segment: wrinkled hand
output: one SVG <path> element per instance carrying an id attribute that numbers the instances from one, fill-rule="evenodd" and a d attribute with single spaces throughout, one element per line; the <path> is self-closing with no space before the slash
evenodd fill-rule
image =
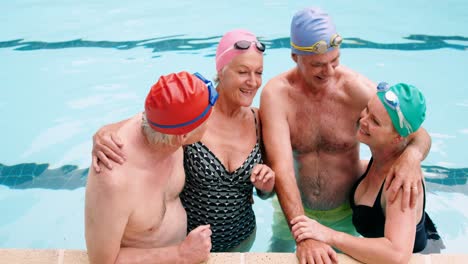
<path id="1" fill-rule="evenodd" d="M 416 204 L 418 195 L 422 192 L 421 186 L 422 186 L 421 182 L 423 178 L 421 167 L 420 160 L 411 154 L 411 152 L 407 148 L 394 163 L 386 177 L 385 187 L 390 197 L 389 203 L 394 202 L 400 189 L 403 188 L 402 205 L 402 210 L 408 209 L 408 206 L 413 209 Z"/>
<path id="2" fill-rule="evenodd" d="M 202 225 L 204 226 L 199 226 L 191 231 L 187 236 L 183 242 L 179 246 L 179 252 L 183 260 L 192 263 L 200 263 L 207 260 L 209 256 L 212 244 L 211 243 L 211 236 L 212 232 L 209 225 Z"/>
<path id="3" fill-rule="evenodd" d="M 298 216 L 291 220 L 291 224 L 292 226 L 291 231 L 296 242 L 300 242 L 306 239 L 311 239 L 323 242 L 329 244 L 331 243 L 331 238 L 332 234 L 331 230 L 327 227 L 322 225 L 316 221 L 305 216 L 301 215 L 302 216 Z"/>
<path id="4" fill-rule="evenodd" d="M 268 166 L 264 164 L 257 164 L 252 170 L 251 176 L 250 179 L 254 186 L 258 189 L 263 192 L 268 193 L 272 192 L 274 187 L 275 181 L 275 174 L 273 170 Z"/>
<path id="5" fill-rule="evenodd" d="M 119 137 L 117 136 L 115 131 L 109 126 L 104 126 L 96 132 L 93 136 L 92 162 L 92 166 L 97 173 L 101 172 L 100 163 L 112 170 L 112 165 L 109 159 L 122 165 L 125 160 L 125 156 L 122 151 L 123 144 Z"/>
<path id="6" fill-rule="evenodd" d="M 328 245 L 322 242 L 316 241 L 311 239 L 307 239 L 297 243 L 296 254 L 300 264 L 320 264 L 324 263 L 325 264 L 338 263 L 337 253 Z"/>

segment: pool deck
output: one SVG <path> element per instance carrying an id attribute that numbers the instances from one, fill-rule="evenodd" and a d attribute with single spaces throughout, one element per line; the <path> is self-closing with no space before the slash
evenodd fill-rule
<path id="1" fill-rule="evenodd" d="M 65 250 L 61 249 L 53 250 L 17 249 L 0 249 L 0 263 L 29 264 L 89 264 L 86 251 L 82 250 Z M 253 263 L 257 264 L 270 263 L 275 264 L 298 263 L 295 254 L 289 253 L 213 253 L 205 264 L 234 264 Z M 434 254 L 428 255 L 414 254 L 409 263 L 414 264 L 426 263 L 429 264 L 457 264 L 468 263 L 468 254 Z M 343 254 L 339 254 L 339 263 L 351 264 L 359 262 Z"/>

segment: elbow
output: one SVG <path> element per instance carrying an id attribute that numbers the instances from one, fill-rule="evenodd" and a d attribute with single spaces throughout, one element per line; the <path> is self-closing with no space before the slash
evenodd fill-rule
<path id="1" fill-rule="evenodd" d="M 387 250 L 384 250 L 378 259 L 380 259 L 379 263 L 398 264 L 408 264 L 412 255 L 412 247 L 407 247 L 407 248 L 402 245 L 398 246 L 393 244 L 386 244 Z"/>
<path id="2" fill-rule="evenodd" d="M 119 261 L 119 259 L 118 259 L 114 261 L 105 261 L 99 260 L 88 258 L 89 264 L 119 264 L 130 263 L 132 262 L 124 261 Z"/>
<path id="3" fill-rule="evenodd" d="M 120 256 L 120 253 L 113 262 L 109 262 L 109 264 L 129 264 L 134 263 L 138 261 L 136 257 L 130 257 Z"/>
<path id="4" fill-rule="evenodd" d="M 412 255 L 411 252 L 407 251 L 400 251 L 394 253 L 389 261 L 389 263 L 401 264 L 405 264 L 409 263 L 410 259 Z"/>
<path id="5" fill-rule="evenodd" d="M 89 264 L 116 264 L 133 263 L 135 262 L 127 261 L 122 261 L 122 258 L 117 257 L 111 258 L 100 256 L 94 255 L 89 253 L 89 250 L 88 253 L 88 258 Z"/>
<path id="6" fill-rule="evenodd" d="M 95 258 L 89 257 L 88 255 L 88 258 L 89 264 L 111 264 L 110 262 L 106 262 L 101 260 L 99 260 Z M 119 262 L 115 262 L 113 263 L 117 263 Z"/>

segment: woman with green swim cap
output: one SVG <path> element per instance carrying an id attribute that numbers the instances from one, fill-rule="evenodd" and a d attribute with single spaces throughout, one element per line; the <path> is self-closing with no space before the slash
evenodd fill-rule
<path id="1" fill-rule="evenodd" d="M 408 263 L 412 252 L 419 252 L 425 249 L 428 239 L 439 239 L 435 226 L 425 211 L 425 191 L 420 193 L 417 198 L 416 206 L 403 210 L 401 200 L 404 193 L 401 189 L 395 201 L 390 202 L 387 191 L 383 187 L 387 173 L 395 161 L 406 147 L 408 143 L 407 137 L 418 130 L 425 118 L 426 106 L 424 96 L 416 87 L 402 83 L 390 87 L 387 83 L 380 83 L 375 94 L 361 114 L 357 136 L 359 141 L 369 146 L 372 156 L 366 171 L 352 188 L 349 199 L 353 210 L 353 223 L 357 231 L 364 237 L 357 237 L 325 227 L 317 222 L 304 216 L 298 216 L 291 221 L 293 234 L 297 242 L 310 238 L 324 242 L 337 248 L 343 252 L 364 263 Z M 423 181 L 420 186 L 412 186 L 425 190 Z"/>

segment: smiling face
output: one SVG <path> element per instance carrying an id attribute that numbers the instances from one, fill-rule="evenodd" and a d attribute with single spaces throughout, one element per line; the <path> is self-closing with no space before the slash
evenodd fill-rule
<path id="1" fill-rule="evenodd" d="M 258 90 L 262 83 L 263 63 L 263 54 L 253 49 L 250 49 L 245 52 L 235 57 L 225 68 L 220 71 L 218 76 L 219 80 L 220 93 L 220 97 L 224 97 L 230 101 L 237 103 L 240 106 L 250 106 Z"/>
<path id="2" fill-rule="evenodd" d="M 359 123 L 359 128 L 357 134 L 357 139 L 361 142 L 371 147 L 385 146 L 395 141 L 395 139 L 400 137 L 399 135 L 393 126 L 393 124 L 385 108 L 382 103 L 378 98 L 377 95 L 374 95 L 369 102 L 367 106 L 361 113 Z"/>
<path id="3" fill-rule="evenodd" d="M 319 87 L 326 86 L 335 75 L 335 69 L 339 64 L 339 48 L 336 48 L 324 54 L 300 55 L 293 54 L 293 60 L 297 63 L 297 67 L 299 71 L 306 83 L 314 87 Z"/>

